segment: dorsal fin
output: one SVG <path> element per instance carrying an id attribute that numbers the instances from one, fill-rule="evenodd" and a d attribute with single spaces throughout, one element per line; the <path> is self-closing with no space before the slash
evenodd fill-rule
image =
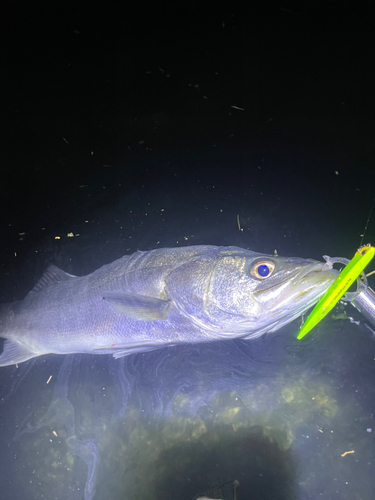
<path id="1" fill-rule="evenodd" d="M 67 273 L 57 267 L 51 264 L 37 283 L 29 293 L 35 293 L 39 292 L 46 287 L 50 286 L 50 285 L 59 283 L 63 281 L 66 281 L 72 278 L 77 277 Z"/>

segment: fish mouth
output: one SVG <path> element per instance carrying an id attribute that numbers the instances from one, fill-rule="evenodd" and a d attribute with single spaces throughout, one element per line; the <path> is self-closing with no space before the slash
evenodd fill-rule
<path id="1" fill-rule="evenodd" d="M 336 277 L 339 272 L 323 263 L 319 263 L 311 269 L 297 275 L 290 294 L 287 294 L 286 301 L 289 305 L 286 310 L 293 311 L 298 315 L 302 314 L 318 301 L 320 297 L 324 294 Z"/>
<path id="2" fill-rule="evenodd" d="M 302 270 L 296 273 L 291 283 L 293 287 L 299 288 L 303 286 L 303 289 L 300 290 L 300 293 L 307 293 L 309 290 L 317 285 L 317 281 L 321 283 L 322 279 L 325 275 L 326 271 L 323 267 L 327 264 L 318 263 L 314 264 L 312 268 Z"/>
<path id="3" fill-rule="evenodd" d="M 323 262 L 312 261 L 310 265 L 306 265 L 303 269 L 299 269 L 277 282 L 268 287 L 254 293 L 253 297 L 260 306 L 269 312 L 282 309 L 289 313 L 300 308 L 302 312 L 310 307 L 326 290 L 336 277 L 338 273 L 332 266 L 331 262 L 321 263 Z"/>
<path id="4" fill-rule="evenodd" d="M 269 321 L 259 332 L 251 335 L 251 338 L 267 332 L 271 332 L 275 331 L 296 319 L 316 303 L 329 287 L 339 273 L 329 263 L 313 262 L 311 265 L 297 271 L 271 287 L 262 290 L 263 296 L 259 296 L 255 299 L 263 310 L 262 314 L 266 314 Z"/>
<path id="5" fill-rule="evenodd" d="M 333 267 L 331 262 L 322 263 L 318 262 L 314 264 L 312 269 L 307 269 L 303 271 L 296 275 L 294 286 L 299 289 L 306 280 L 307 284 L 303 288 L 298 291 L 302 295 L 308 293 L 312 288 L 321 287 L 325 286 L 326 283 L 332 283 L 336 277 L 338 273 Z"/>

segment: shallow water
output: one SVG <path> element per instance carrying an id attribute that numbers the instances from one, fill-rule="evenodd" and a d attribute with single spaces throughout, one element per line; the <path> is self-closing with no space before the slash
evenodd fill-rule
<path id="1" fill-rule="evenodd" d="M 225 481 L 239 481 L 238 498 L 271 498 L 304 500 L 310 498 L 371 499 L 375 484 L 373 473 L 375 392 L 374 338 L 367 328 L 351 324 L 348 320 L 327 321 L 305 342 L 296 342 L 297 321 L 274 334 L 251 341 L 232 341 L 166 349 L 116 360 L 108 356 L 75 355 L 63 357 L 52 355 L 15 367 L 8 367 L 1 372 L 4 399 L 1 404 L 1 441 L 7 443 L 1 460 L 9 472 L 0 485 L 14 498 L 77 499 L 191 499 L 198 493 Z"/>
<path id="2" fill-rule="evenodd" d="M 356 310 L 347 305 L 345 311 L 361 324 L 329 316 L 302 341 L 295 340 L 301 319 L 274 333 L 249 341 L 228 341 L 195 346 L 175 347 L 116 360 L 109 356 L 78 355 L 66 356 L 49 355 L 0 371 L 0 440 L 2 447 L 0 462 L 0 491 L 6 492 L 6 498 L 60 500 L 169 500 L 191 500 L 198 494 L 226 481 L 238 481 L 237 498 L 301 500 L 334 498 L 372 500 L 374 488 L 375 338 Z M 66 201 L 71 218 L 66 221 L 64 205 L 49 213 L 46 221 L 36 220 L 33 227 L 47 226 L 46 233 L 29 231 L 24 242 L 18 242 L 16 263 L 8 266 L 2 277 L 1 301 L 21 299 L 33 286 L 50 262 L 73 274 L 85 274 L 122 255 L 136 250 L 190 244 L 232 244 L 271 254 L 276 247 L 282 255 L 319 258 L 320 253 L 332 253 L 339 227 L 333 229 L 332 239 L 322 245 L 331 220 L 323 220 L 323 229 L 313 241 L 301 240 L 303 215 L 291 215 L 284 204 L 279 212 L 274 204 L 249 195 L 248 187 L 237 186 L 237 196 L 232 196 L 221 179 L 221 188 L 212 191 L 198 173 L 172 182 L 174 173 L 167 170 L 159 181 L 144 182 L 141 168 L 137 185 L 115 195 L 117 184 L 106 177 L 95 179 L 86 191 L 79 189 Z M 104 184 L 113 195 L 114 202 L 105 201 L 105 209 L 98 202 L 99 190 Z M 350 256 L 351 245 L 341 240 L 342 256 Z M 171 182 L 168 196 L 161 190 L 167 180 Z M 311 186 L 297 196 L 307 196 Z M 237 214 L 240 218 L 242 232 L 238 229 Z M 284 202 L 289 194 L 284 192 L 281 196 Z"/>

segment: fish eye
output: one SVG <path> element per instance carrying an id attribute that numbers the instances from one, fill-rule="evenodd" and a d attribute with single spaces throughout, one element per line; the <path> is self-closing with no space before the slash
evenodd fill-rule
<path id="1" fill-rule="evenodd" d="M 255 262 L 251 265 L 249 270 L 250 274 L 251 275 L 259 279 L 263 280 L 271 276 L 275 268 L 275 264 L 271 261 L 267 260 L 263 260 Z"/>

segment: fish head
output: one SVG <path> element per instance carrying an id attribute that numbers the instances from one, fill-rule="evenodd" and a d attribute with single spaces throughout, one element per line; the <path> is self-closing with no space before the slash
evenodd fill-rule
<path id="1" fill-rule="evenodd" d="M 236 247 L 221 247 L 216 252 L 212 251 L 195 257 L 175 270 L 170 274 L 166 283 L 166 292 L 180 310 L 209 335 L 231 338 L 237 337 L 252 338 L 280 328 L 302 314 L 320 298 L 338 275 L 330 263 L 324 263 L 309 259 L 277 257 L 254 252 Z"/>

